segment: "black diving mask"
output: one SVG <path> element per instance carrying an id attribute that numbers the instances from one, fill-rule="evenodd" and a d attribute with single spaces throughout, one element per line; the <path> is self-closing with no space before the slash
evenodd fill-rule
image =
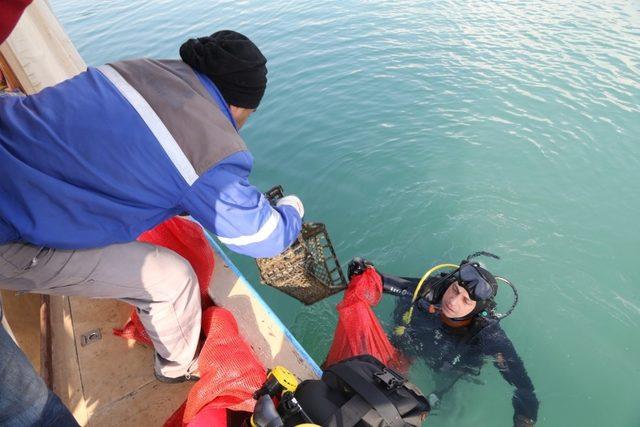
<path id="1" fill-rule="evenodd" d="M 497 283 L 490 273 L 480 267 L 475 263 L 463 263 L 454 274 L 458 281 L 458 284 L 466 290 L 471 298 L 476 301 L 485 301 L 494 298 L 497 292 Z M 486 271 L 486 275 L 482 273 Z"/>

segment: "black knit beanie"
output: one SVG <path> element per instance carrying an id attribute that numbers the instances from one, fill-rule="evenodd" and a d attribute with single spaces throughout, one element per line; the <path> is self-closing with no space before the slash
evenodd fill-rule
<path id="1" fill-rule="evenodd" d="M 244 35 L 230 30 L 223 30 L 206 37 L 188 40 L 180 48 L 180 55 L 183 61 L 196 70 L 208 76 L 218 88 L 228 104 L 243 108 L 256 109 L 262 98 L 266 87 L 267 79 L 266 59 L 255 44 Z"/>

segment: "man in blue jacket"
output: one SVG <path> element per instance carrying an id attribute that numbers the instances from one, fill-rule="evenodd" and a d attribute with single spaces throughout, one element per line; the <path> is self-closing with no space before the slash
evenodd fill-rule
<path id="1" fill-rule="evenodd" d="M 253 257 L 273 257 L 287 248 L 296 239 L 301 227 L 304 206 L 296 196 L 285 197 L 273 208 L 258 189 L 248 183 L 253 159 L 237 132 L 258 105 L 266 88 L 266 58 L 247 37 L 232 31 L 220 31 L 211 36 L 187 41 L 180 49 L 181 60 L 128 60 L 93 68 L 30 97 L 0 97 L 0 288 L 63 295 L 121 299 L 135 305 L 156 350 L 156 376 L 162 381 L 175 382 L 189 379 L 197 368 L 196 349 L 200 332 L 200 302 L 197 277 L 187 261 L 171 250 L 135 241 L 139 234 L 175 215 L 189 213 L 233 251 Z"/>

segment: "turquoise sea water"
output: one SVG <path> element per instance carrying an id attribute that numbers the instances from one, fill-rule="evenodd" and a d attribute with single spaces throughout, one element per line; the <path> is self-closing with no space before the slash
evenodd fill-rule
<path id="1" fill-rule="evenodd" d="M 52 6 L 85 60 L 92 65 L 131 57 L 175 58 L 181 41 L 229 27 L 251 36 L 269 59 L 269 85 L 265 99 L 242 133 L 256 159 L 252 181 L 265 190 L 277 182 L 303 199 L 309 220 L 325 221 L 342 262 L 356 255 L 368 257 L 385 272 L 417 276 L 436 262 L 457 261 L 475 250 L 485 249 L 503 256 L 502 261 L 487 261 L 489 268 L 516 282 L 522 299 L 515 313 L 502 323 L 525 363 L 541 402 L 538 426 L 640 426 L 640 260 L 640 2 L 633 0 L 462 1 L 458 0 L 381 2 L 260 1 L 226 2 L 164 0 L 155 2 L 51 0 Z M 489 362 L 478 377 L 484 384 L 459 382 L 426 424 L 433 426 L 511 426 L 511 389 Z M 327 351 L 335 323 L 335 298 L 307 308 L 263 286 L 260 291 L 319 363 Z M 412 379 L 427 392 L 432 384 L 430 373 L 419 364 L 412 369 Z M 233 257 L 251 281 L 258 282 L 252 259 Z M 387 299 L 375 310 L 388 325 L 394 301 Z M 499 298 L 504 310 L 511 301 L 506 291 Z"/>

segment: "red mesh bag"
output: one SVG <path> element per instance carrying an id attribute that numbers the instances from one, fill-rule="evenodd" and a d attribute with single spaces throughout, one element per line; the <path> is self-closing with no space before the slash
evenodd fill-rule
<path id="1" fill-rule="evenodd" d="M 245 411 L 252 412 L 255 404 L 252 394 L 263 385 L 266 379 L 265 369 L 257 359 L 251 348 L 240 335 L 236 321 L 230 312 L 222 308 L 213 306 L 204 311 L 202 326 L 207 338 L 200 353 L 198 364 L 201 378 L 190 390 L 186 403 L 173 414 L 165 424 L 165 427 L 175 427 L 184 425 L 195 426 L 205 425 L 214 426 L 232 424 L 227 422 L 227 411 Z"/>
<path id="2" fill-rule="evenodd" d="M 118 329 L 114 328 L 112 332 L 116 335 L 126 339 L 132 339 L 140 343 L 150 346 L 152 346 L 152 343 L 139 317 L 133 308 L 129 319 L 123 327 L 124 328 Z"/>
<path id="3" fill-rule="evenodd" d="M 213 404 L 211 408 L 208 405 L 203 407 L 195 417 L 189 422 L 188 427 L 227 427 L 231 425 L 241 425 L 240 423 L 236 424 L 229 424 L 230 419 L 228 411 L 224 408 L 217 408 Z M 183 427 L 183 422 L 184 413 L 186 406 L 186 402 L 181 405 L 179 409 L 167 419 L 163 427 Z"/>
<path id="4" fill-rule="evenodd" d="M 408 364 L 397 349 L 390 342 L 371 307 L 378 304 L 382 295 L 382 279 L 373 267 L 369 267 L 363 273 L 352 278 L 345 292 L 342 302 L 337 305 L 338 319 L 333 342 L 323 366 L 327 367 L 350 357 L 366 354 L 372 355 L 387 365 L 402 372 L 406 371 Z"/>
<path id="5" fill-rule="evenodd" d="M 164 247 L 174 251 L 190 262 L 198 278 L 203 309 L 213 304 L 208 293 L 208 287 L 214 270 L 214 256 L 213 251 L 201 227 L 192 221 L 177 216 L 162 223 L 139 236 L 138 241 L 152 244 Z M 113 333 L 127 339 L 133 339 L 148 346 L 152 344 L 134 308 L 129 320 L 122 329 L 114 329 Z"/>
<path id="6" fill-rule="evenodd" d="M 188 424 L 188 427 L 214 427 L 218 426 L 225 427 L 229 426 L 228 419 L 228 410 L 224 408 L 220 408 L 214 403 L 204 406 Z"/>
<path id="7" fill-rule="evenodd" d="M 201 378 L 190 391 L 188 398 L 183 421 L 187 424 L 206 404 L 210 409 L 214 404 L 216 407 L 239 411 L 253 411 L 255 401 L 252 397 L 253 392 L 261 387 L 266 379 L 265 369 L 257 359 L 251 348 L 240 335 L 236 321 L 230 312 L 220 307 L 212 307 L 203 312 L 203 329 L 206 335 L 206 340 L 200 354 L 198 363 Z"/>

